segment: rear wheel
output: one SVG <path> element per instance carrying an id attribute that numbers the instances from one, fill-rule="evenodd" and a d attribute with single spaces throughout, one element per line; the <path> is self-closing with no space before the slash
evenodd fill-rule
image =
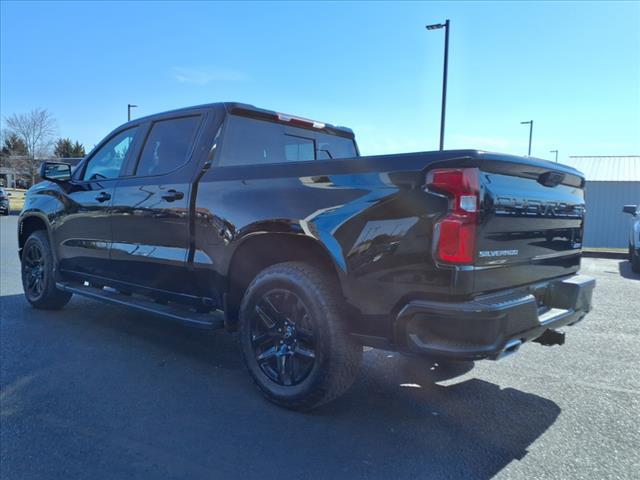
<path id="1" fill-rule="evenodd" d="M 337 397 L 350 387 L 357 375 L 362 357 L 362 347 L 352 340 L 345 329 L 342 296 L 330 276 L 318 269 L 304 263 L 290 262 L 269 267 L 260 273 L 246 290 L 240 309 L 240 339 L 243 356 L 248 369 L 256 384 L 267 398 L 278 405 L 297 410 L 310 410 Z"/>
<path id="2" fill-rule="evenodd" d="M 55 287 L 54 268 L 54 261 L 46 231 L 39 230 L 30 235 L 24 245 L 22 253 L 21 273 L 23 286 L 26 298 L 33 307 L 41 309 L 59 309 L 68 303 L 73 294 L 59 290 Z"/>

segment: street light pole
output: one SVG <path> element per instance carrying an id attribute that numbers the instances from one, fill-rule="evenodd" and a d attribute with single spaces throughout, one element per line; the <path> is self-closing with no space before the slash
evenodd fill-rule
<path id="1" fill-rule="evenodd" d="M 558 160 L 558 150 L 551 150 L 550 153 L 555 153 L 555 161 L 557 164 Z"/>
<path id="2" fill-rule="evenodd" d="M 443 151 L 444 145 L 444 134 L 445 128 L 446 106 L 447 81 L 448 73 L 448 61 L 449 39 L 450 21 L 448 18 L 444 24 L 435 24 L 425 26 L 429 30 L 434 30 L 444 28 L 445 32 L 444 58 L 443 75 L 442 98 L 441 114 L 440 135 L 439 149 Z"/>
<path id="3" fill-rule="evenodd" d="M 533 125 L 533 120 L 528 121 L 520 122 L 522 124 L 529 124 L 530 128 L 529 136 L 528 155 L 529 156 L 531 156 L 532 135 Z"/>
<path id="4" fill-rule="evenodd" d="M 127 105 L 128 113 L 128 121 L 132 120 L 131 119 L 131 109 L 133 108 L 137 108 L 138 106 L 139 105 L 129 104 Z"/>

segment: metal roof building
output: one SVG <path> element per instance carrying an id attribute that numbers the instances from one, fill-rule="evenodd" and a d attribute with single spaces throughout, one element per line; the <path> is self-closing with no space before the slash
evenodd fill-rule
<path id="1" fill-rule="evenodd" d="M 585 174 L 586 182 L 586 205 L 585 234 L 583 242 L 585 247 L 617 248 L 627 248 L 629 241 L 629 232 L 631 217 L 621 212 L 624 204 L 640 204 L 640 155 L 629 156 L 571 156 L 562 163 L 572 166 Z"/>

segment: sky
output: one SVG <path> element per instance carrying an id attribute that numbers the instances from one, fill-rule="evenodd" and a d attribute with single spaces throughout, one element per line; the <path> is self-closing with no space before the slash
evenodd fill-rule
<path id="1" fill-rule="evenodd" d="M 444 30 L 427 31 L 424 25 L 451 20 L 445 148 L 474 148 L 523 155 L 527 153 L 529 127 L 519 122 L 534 120 L 532 156 L 553 159 L 552 150 L 559 150 L 559 160 L 571 155 L 640 155 L 640 2 L 376 2 L 262 2 L 254 3 L 196 2 L 2 2 L 0 6 L 0 113 L 2 117 L 43 107 L 57 117 L 58 135 L 80 141 L 90 149 L 114 128 L 126 121 L 127 103 L 138 104 L 132 115 L 141 116 L 181 107 L 219 101 L 237 101 L 353 128 L 363 155 L 438 149 L 444 42 Z"/>

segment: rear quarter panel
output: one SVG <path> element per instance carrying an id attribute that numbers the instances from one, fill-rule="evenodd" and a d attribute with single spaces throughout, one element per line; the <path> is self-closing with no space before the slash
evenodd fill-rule
<path id="1" fill-rule="evenodd" d="M 441 197 L 425 192 L 421 187 L 424 167 L 430 162 L 429 154 L 424 155 L 372 157 L 357 159 L 259 166 L 214 168 L 205 175 L 198 187 L 196 215 L 196 252 L 193 258 L 197 268 L 207 269 L 210 287 L 224 292 L 230 263 L 235 251 L 247 237 L 273 232 L 303 235 L 316 240 L 330 255 L 348 301 L 364 314 L 382 314 L 390 312 L 403 296 L 420 296 L 450 293 L 451 271 L 435 269 L 430 250 L 434 216 L 448 207 Z"/>

